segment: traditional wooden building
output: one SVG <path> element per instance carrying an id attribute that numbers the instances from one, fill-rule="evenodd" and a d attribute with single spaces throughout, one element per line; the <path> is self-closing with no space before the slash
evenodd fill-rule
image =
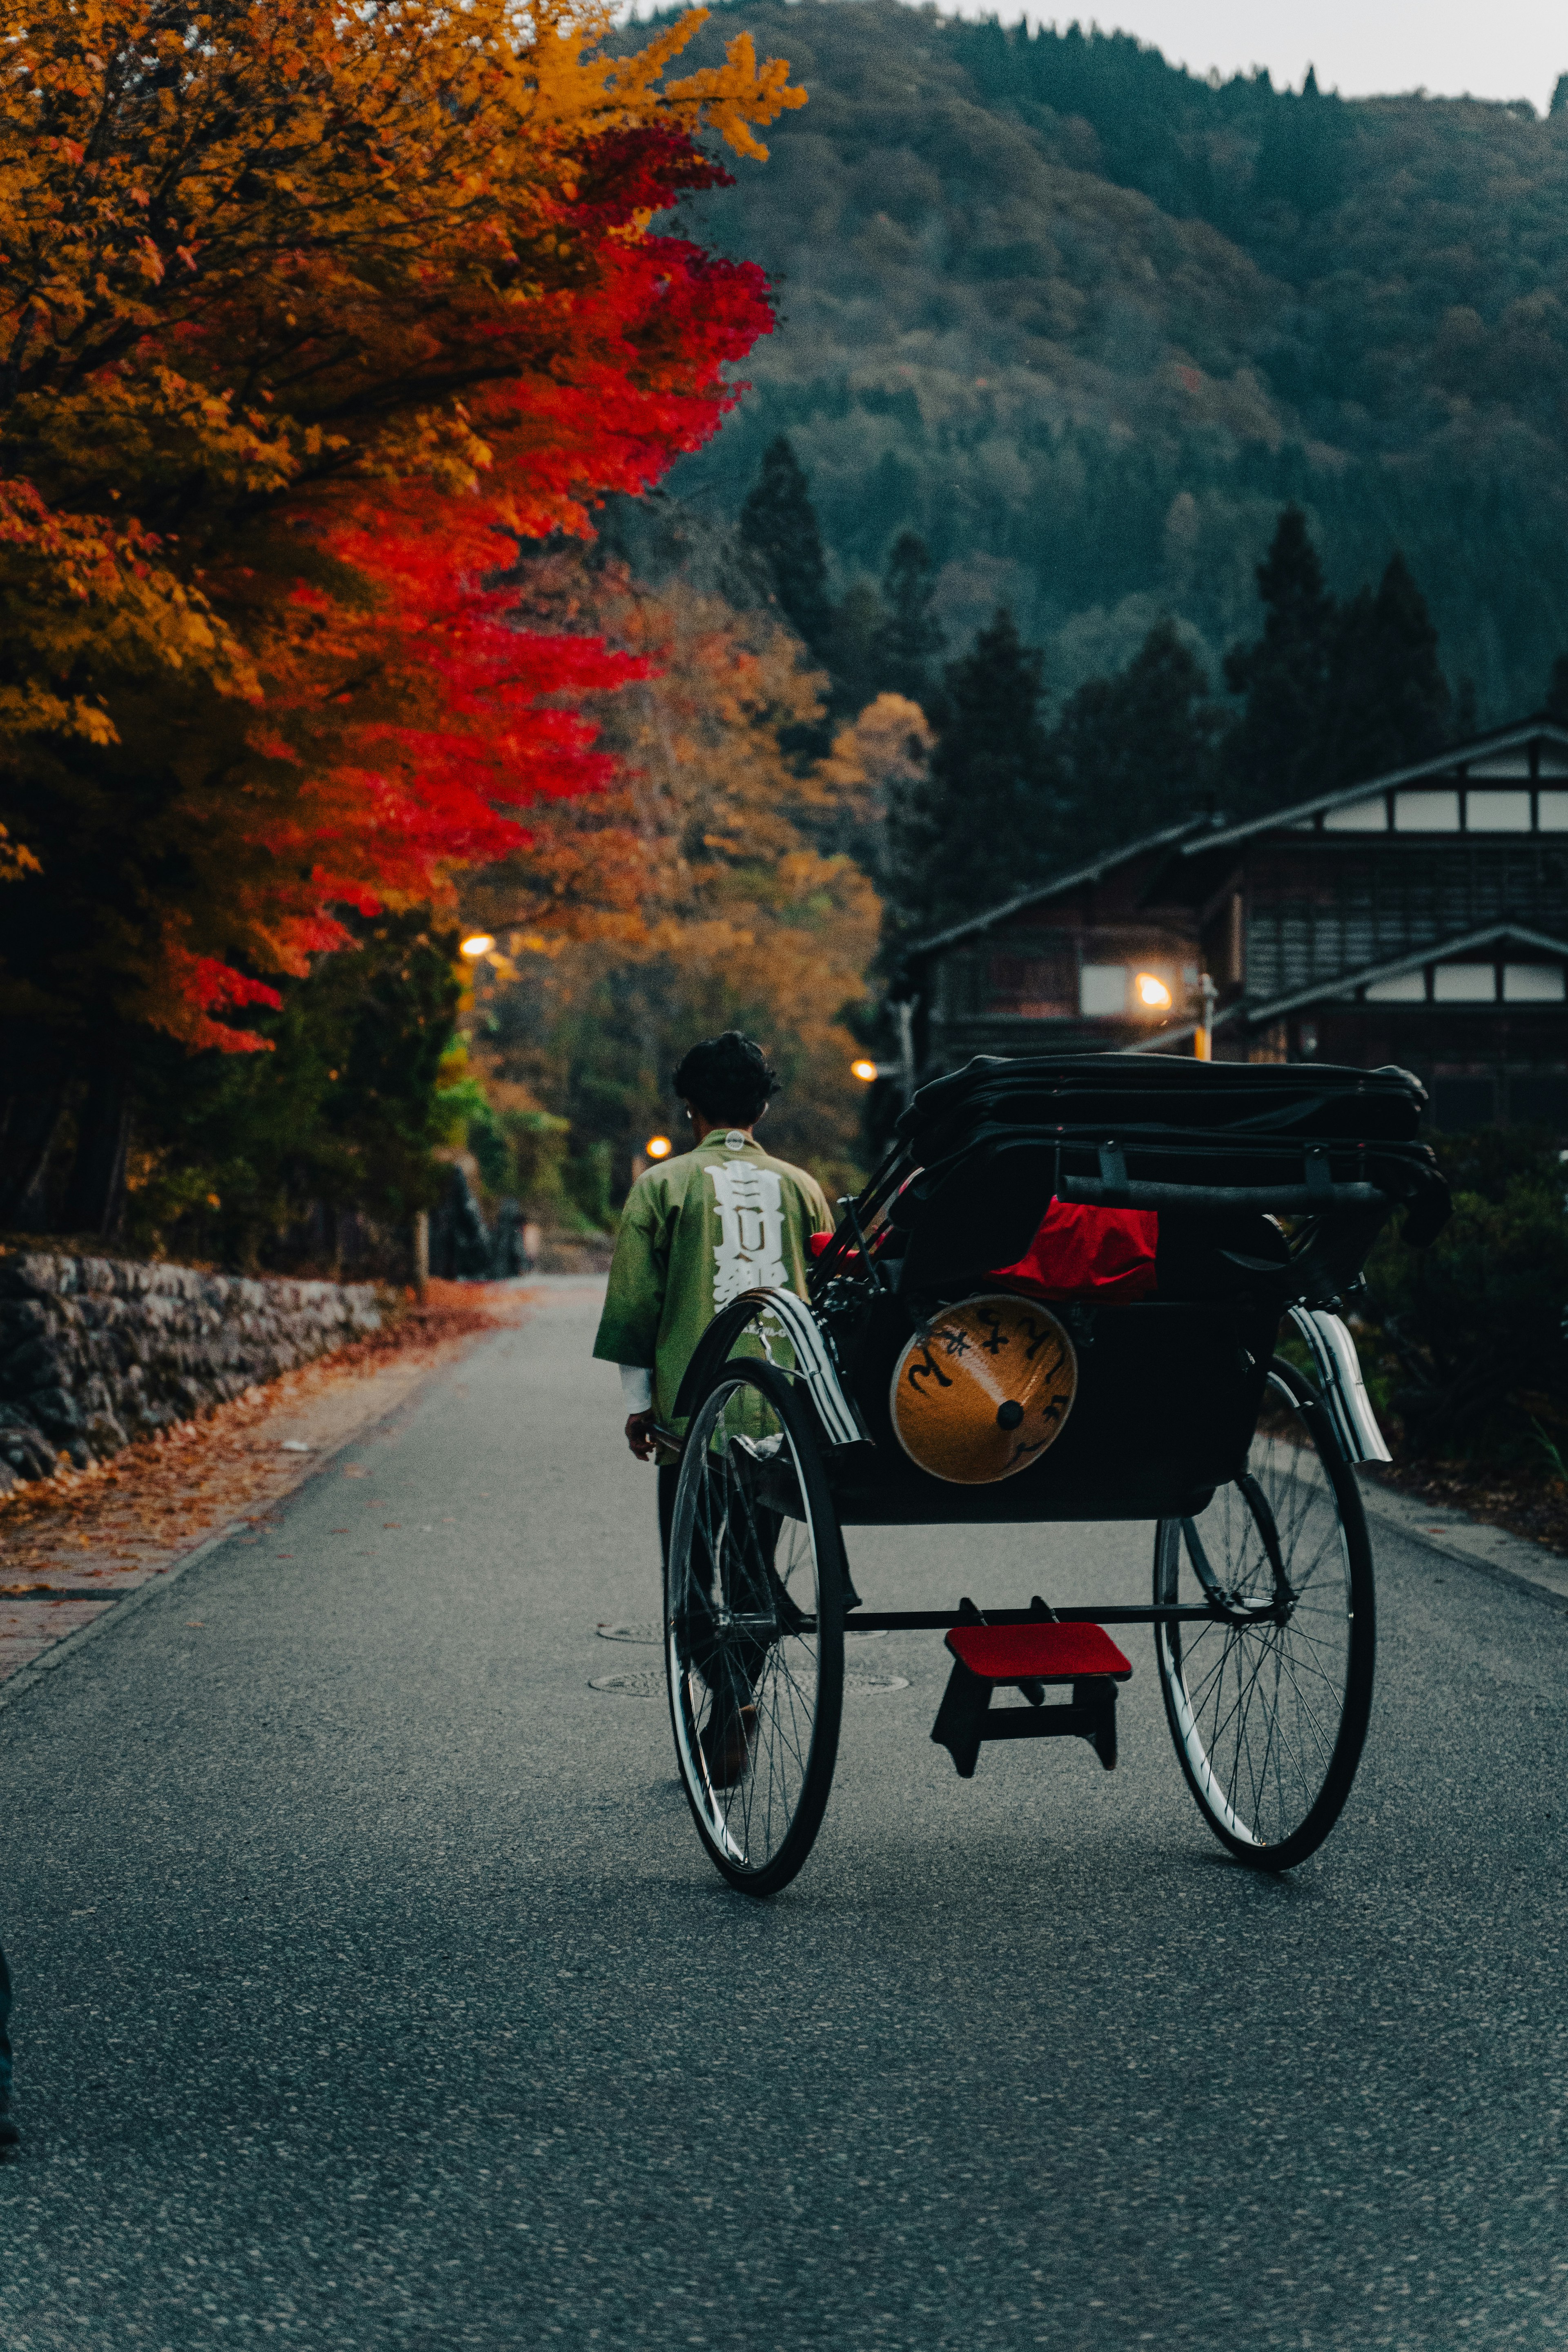
<path id="1" fill-rule="evenodd" d="M 1201 953 L 1193 908 L 1179 896 L 1163 902 L 1163 877 L 1184 877 L 1174 856 L 1187 841 L 1215 830 L 1207 821 L 1188 821 L 1106 855 L 910 948 L 894 993 L 911 1004 L 917 1073 L 921 1080 L 961 1065 L 975 1053 L 1015 1055 L 1040 1050 L 1100 1051 L 1191 1035 Z"/>
<path id="2" fill-rule="evenodd" d="M 1215 1058 L 1405 1065 L 1428 1083 L 1436 1124 L 1451 1129 L 1530 1121 L 1568 1133 L 1568 730 L 1538 719 L 1473 740 L 1429 761 L 1240 825 L 1194 820 L 1102 857 L 910 950 L 899 991 L 909 1004 L 917 1073 L 922 1080 L 983 1052 L 1153 1048 L 1191 1052 L 1201 1011 L 1200 974 L 1214 983 Z"/>

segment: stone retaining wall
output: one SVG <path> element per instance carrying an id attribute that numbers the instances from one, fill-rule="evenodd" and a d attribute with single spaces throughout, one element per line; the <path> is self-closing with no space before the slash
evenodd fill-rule
<path id="1" fill-rule="evenodd" d="M 0 1493 L 22 1479 L 50 1475 L 62 1451 L 80 1469 L 118 1451 L 132 1439 L 184 1420 L 380 1328 L 374 1288 L 328 1282 L 226 1277 L 178 1266 L 19 1252 L 0 1256 Z"/>

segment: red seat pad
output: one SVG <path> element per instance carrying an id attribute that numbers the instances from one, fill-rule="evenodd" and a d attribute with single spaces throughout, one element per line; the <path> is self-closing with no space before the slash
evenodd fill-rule
<path id="1" fill-rule="evenodd" d="M 1157 1213 L 1100 1208 L 1053 1199 L 1025 1255 L 1012 1265 L 990 1269 L 994 1277 L 1044 1298 L 1063 1298 L 1091 1294 L 1106 1298 L 1136 1299 L 1149 1296 L 1156 1286 L 1155 1257 L 1159 1221 Z"/>
<path id="2" fill-rule="evenodd" d="M 1085 1622 L 1033 1622 L 1017 1625 L 959 1625 L 947 1633 L 946 1646 L 967 1668 L 984 1680 L 1005 1683 L 1029 1679 L 1043 1682 L 1068 1681 L 1092 1676 L 1130 1677 L 1131 1663 L 1100 1626 Z"/>

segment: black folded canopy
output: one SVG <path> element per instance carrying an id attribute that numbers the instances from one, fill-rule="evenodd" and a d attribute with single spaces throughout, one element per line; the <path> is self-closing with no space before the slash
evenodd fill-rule
<path id="1" fill-rule="evenodd" d="M 1162 1055 L 982 1056 L 921 1089 L 898 1122 L 897 1132 L 926 1165 L 952 1149 L 964 1133 L 986 1123 L 1119 1132 L 1132 1128 L 1193 1128 L 1241 1134 L 1324 1137 L 1367 1141 L 1414 1142 L 1427 1098 L 1419 1078 L 1394 1066 L 1371 1071 L 1323 1065 L 1215 1063 Z"/>
<path id="2" fill-rule="evenodd" d="M 1352 1280 L 1376 1232 L 1394 1207 L 1405 1209 L 1405 1238 L 1418 1245 L 1431 1240 L 1449 1215 L 1449 1192 L 1429 1148 L 1415 1139 L 1426 1096 L 1417 1077 L 1397 1066 L 1368 1071 L 1318 1065 L 1207 1063 L 1159 1055 L 1098 1055 L 979 1058 L 921 1089 L 898 1123 L 898 1143 L 856 1207 L 859 1224 L 881 1216 L 910 1238 L 905 1277 L 933 1280 L 958 1266 L 1004 1266 L 1023 1255 L 1051 1199 L 1162 1213 L 1162 1232 L 1214 1234 L 1243 1217 L 1256 1234 L 1266 1213 L 1309 1222 L 1290 1254 L 1305 1288 L 1324 1292 Z M 859 1225 L 851 1218 L 822 1273 L 837 1273 Z M 1293 1278 L 1281 1269 L 1272 1278 L 1284 1294 Z"/>

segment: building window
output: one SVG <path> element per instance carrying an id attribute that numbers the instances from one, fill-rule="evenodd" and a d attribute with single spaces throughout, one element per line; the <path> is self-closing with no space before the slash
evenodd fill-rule
<path id="1" fill-rule="evenodd" d="M 1394 802 L 1394 824 L 1396 831 L 1458 831 L 1459 823 L 1458 790 L 1426 790 L 1397 793 Z"/>
<path id="2" fill-rule="evenodd" d="M 1070 954 L 998 953 L 991 957 L 989 966 L 989 1010 L 994 1013 L 1033 1019 L 1071 1016 L 1074 1011 L 1074 969 Z"/>
<path id="3" fill-rule="evenodd" d="M 1125 965 L 1084 964 L 1080 973 L 1080 1012 L 1086 1016 L 1124 1015 L 1128 1008 L 1128 969 Z"/>
<path id="4" fill-rule="evenodd" d="M 1436 965 L 1434 971 L 1434 1001 L 1442 1003 L 1496 1002 L 1497 978 L 1495 965 L 1476 963 L 1447 963 Z"/>
<path id="5" fill-rule="evenodd" d="M 1326 811 L 1323 820 L 1324 831 L 1359 833 L 1384 832 L 1387 830 L 1386 802 L 1380 793 L 1376 798 Z"/>
<path id="6" fill-rule="evenodd" d="M 1506 1002 L 1527 1003 L 1563 1002 L 1564 997 L 1564 978 L 1563 966 L 1553 964 L 1506 963 L 1503 967 L 1503 997 Z"/>
<path id="7" fill-rule="evenodd" d="M 1365 1002 L 1379 1003 L 1404 1003 L 1426 1001 L 1426 972 L 1418 971 L 1403 973 L 1369 984 L 1365 992 Z"/>
<path id="8" fill-rule="evenodd" d="M 1527 790 L 1501 792 L 1469 792 L 1467 797 L 1467 829 L 1470 832 L 1529 832 L 1531 828 L 1530 793 Z"/>
<path id="9" fill-rule="evenodd" d="M 1542 790 L 1538 796 L 1538 824 L 1540 831 L 1568 832 L 1568 790 Z"/>

